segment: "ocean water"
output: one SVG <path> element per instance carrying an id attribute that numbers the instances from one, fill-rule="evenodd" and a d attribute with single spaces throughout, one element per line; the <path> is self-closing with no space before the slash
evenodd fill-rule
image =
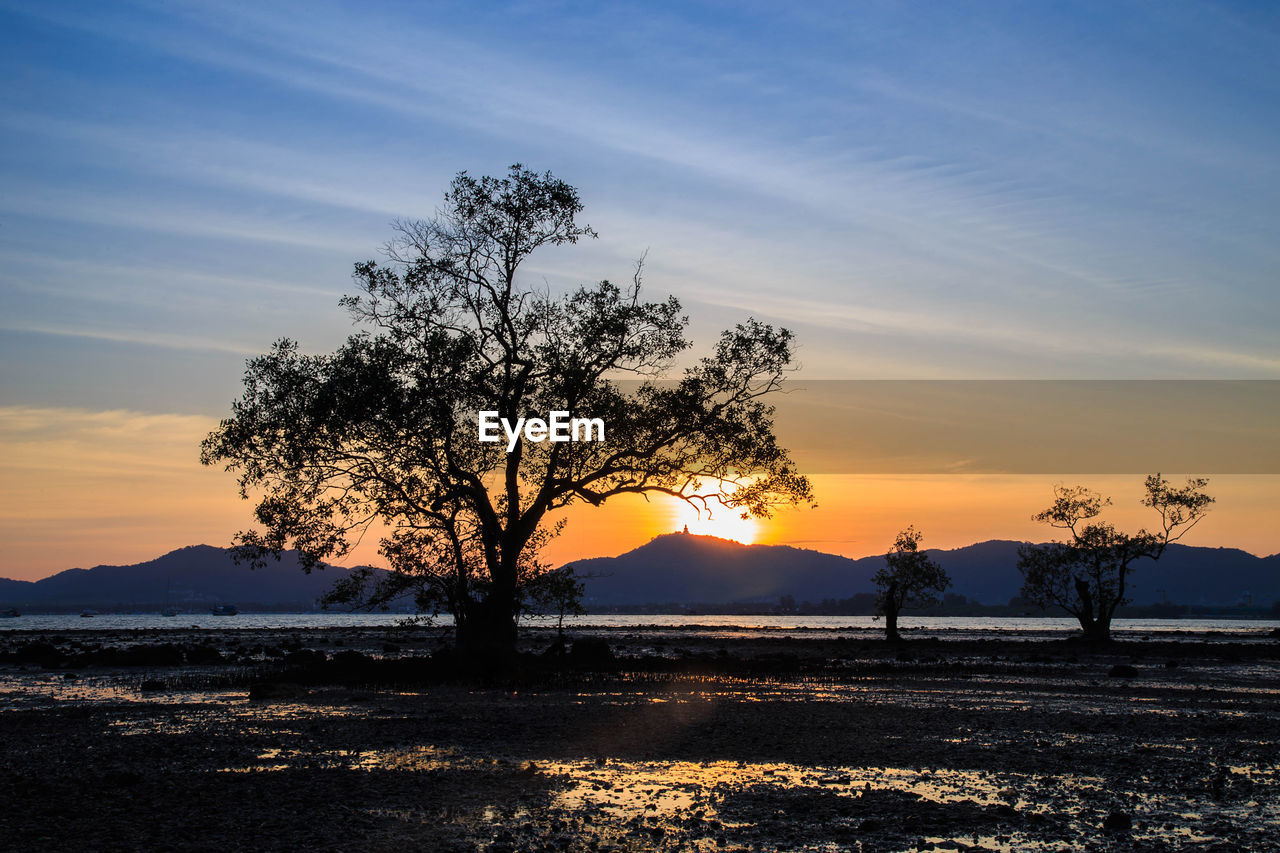
<path id="1" fill-rule="evenodd" d="M 197 613 L 166 617 L 152 613 L 133 614 L 101 614 L 88 619 L 77 614 L 25 614 L 16 618 L 0 619 L 0 631 L 48 631 L 109 630 L 240 629 L 393 628 L 408 618 L 402 613 L 242 613 L 232 617 Z M 651 614 L 640 615 L 598 615 L 567 618 L 565 624 L 568 630 L 653 631 L 676 633 L 693 630 L 727 636 L 750 636 L 792 631 L 800 634 L 814 632 L 859 636 L 883 632 L 883 622 L 868 616 L 723 615 Z M 899 628 L 907 637 L 959 638 L 973 636 L 1048 638 L 1064 636 L 1079 629 L 1073 618 L 1019 617 L 906 617 L 900 619 Z M 1208 619 L 1116 619 L 1112 631 L 1121 638 L 1190 636 L 1228 639 L 1264 635 L 1280 627 L 1280 620 Z M 526 619 L 525 626 L 554 628 L 555 619 Z M 441 616 L 434 623 L 446 627 L 451 620 Z"/>

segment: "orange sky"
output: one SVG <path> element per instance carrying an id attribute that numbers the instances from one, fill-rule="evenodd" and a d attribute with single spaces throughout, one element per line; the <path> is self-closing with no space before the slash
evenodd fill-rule
<path id="1" fill-rule="evenodd" d="M 1153 524 L 1150 512 L 1140 505 L 1142 477 L 1115 475 L 1056 478 L 1032 475 L 818 475 L 813 477 L 818 508 L 781 511 L 770 520 L 743 523 L 727 512 L 724 519 L 690 523 L 690 531 L 767 544 L 786 544 L 854 557 L 887 552 L 897 532 L 911 523 L 924 533 L 926 547 L 953 548 L 992 538 L 1044 541 L 1055 531 L 1032 521 L 1030 516 L 1051 503 L 1053 483 L 1084 484 L 1114 498 L 1106 517 L 1125 530 Z M 556 564 L 579 557 L 622 553 L 643 543 L 654 535 L 678 530 L 693 517 L 683 503 L 667 498 L 652 499 L 626 498 L 600 508 L 574 507 L 563 537 L 548 549 Z M 1280 475 L 1228 475 L 1210 478 L 1210 492 L 1218 499 L 1212 513 L 1183 540 L 1186 544 L 1237 547 L 1265 556 L 1280 551 L 1280 537 L 1271 521 L 1280 502 Z"/>
<path id="2" fill-rule="evenodd" d="M 186 544 L 226 545 L 250 520 L 251 504 L 238 498 L 232 476 L 198 465 L 198 442 L 217 422 L 202 416 L 0 406 L 0 538 L 6 545 L 0 557 L 0 577 L 35 579 L 68 568 L 144 561 Z M 682 503 L 666 498 L 621 497 L 598 509 L 582 506 L 569 510 L 569 526 L 546 554 L 556 564 L 577 558 L 620 554 L 687 523 L 697 532 L 765 543 L 783 543 L 851 556 L 885 552 L 897 531 L 911 523 L 924 532 L 926 546 L 952 548 L 991 538 L 1042 539 L 1051 531 L 1030 521 L 1031 514 L 1049 504 L 1054 480 L 1086 484 L 1115 498 L 1110 518 L 1125 529 L 1147 523 L 1140 505 L 1141 476 L 1079 476 L 940 474 L 896 475 L 818 475 L 814 478 L 819 508 L 783 512 L 770 520 L 745 525 L 727 512 L 710 521 L 692 517 Z M 1280 534 L 1273 521 L 1280 504 L 1280 475 L 1232 475 L 1211 477 L 1211 491 L 1219 500 L 1212 513 L 1185 541 L 1191 544 L 1239 547 L 1260 555 L 1280 552 Z M 378 560 L 370 541 L 348 563 Z"/>

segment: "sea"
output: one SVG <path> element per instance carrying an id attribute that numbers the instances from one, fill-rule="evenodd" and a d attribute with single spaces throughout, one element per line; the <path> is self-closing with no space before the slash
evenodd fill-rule
<path id="1" fill-rule="evenodd" d="M 384 627 L 390 629 L 405 625 L 409 615 L 394 613 L 242 613 L 232 616 L 217 616 L 207 613 L 183 613 L 168 618 L 157 613 L 102 614 L 86 617 L 76 614 L 24 614 L 15 618 L 0 619 L 0 631 L 149 631 L 183 629 L 259 629 L 304 630 L 331 628 L 374 629 Z M 773 636 L 783 633 L 867 637 L 883 631 L 883 622 L 870 616 L 733 615 L 646 614 L 636 615 L 595 614 L 564 619 L 566 631 L 645 632 L 677 633 L 687 631 L 730 637 Z M 900 617 L 899 629 L 906 637 L 952 639 L 984 637 L 1043 639 L 1062 638 L 1079 629 L 1072 618 L 1036 617 L 914 617 Z M 1280 630 L 1280 620 L 1209 618 L 1183 618 L 1179 619 L 1118 619 L 1113 622 L 1113 635 L 1119 638 L 1195 638 L 1229 640 L 1264 637 Z M 555 629 L 556 619 L 526 618 L 523 625 Z M 449 617 L 436 617 L 432 624 L 445 628 L 451 623 Z"/>

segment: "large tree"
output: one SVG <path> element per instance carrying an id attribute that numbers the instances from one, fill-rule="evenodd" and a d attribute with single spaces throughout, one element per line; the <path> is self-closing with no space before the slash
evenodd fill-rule
<path id="1" fill-rule="evenodd" d="M 1020 545 L 1018 567 L 1025 579 L 1021 595 L 1043 607 L 1059 607 L 1076 617 L 1086 638 L 1101 641 L 1109 640 L 1112 620 L 1117 609 L 1130 601 L 1127 595 L 1130 575 L 1136 563 L 1145 559 L 1158 560 L 1170 544 L 1178 540 L 1200 521 L 1215 500 L 1204 491 L 1208 479 L 1188 478 L 1182 487 L 1174 487 L 1158 473 L 1145 478 L 1143 505 L 1157 511 L 1161 523 L 1157 530 L 1142 529 L 1134 535 L 1121 532 L 1108 522 L 1095 521 L 1112 501 L 1082 486 L 1055 486 L 1053 504 L 1032 518 L 1069 533 L 1065 539 L 1040 545 Z"/>
<path id="2" fill-rule="evenodd" d="M 411 592 L 423 607 L 442 607 L 454 615 L 459 643 L 474 650 L 511 652 L 521 612 L 541 597 L 538 580 L 549 571 L 538 550 L 559 531 L 558 511 L 578 501 L 597 506 L 619 494 L 661 494 L 703 506 L 715 500 L 745 515 L 768 516 L 774 507 L 811 501 L 810 485 L 775 438 L 769 397 L 782 383 L 792 358 L 792 333 L 751 319 L 723 333 L 711 354 L 677 372 L 672 365 L 690 345 L 678 300 L 641 301 L 641 264 L 625 288 L 604 280 L 559 296 L 526 283 L 517 273 L 531 252 L 596 236 L 576 219 L 584 208 L 574 187 L 516 165 L 503 177 L 456 175 L 434 219 L 398 223 L 384 261 L 355 264 L 358 293 L 341 301 L 361 329 L 333 354 L 307 355 L 290 339 L 248 362 L 243 395 L 203 445 L 202 461 L 238 472 L 242 496 L 256 495 L 258 528 L 237 534 L 238 551 L 257 563 L 295 547 L 309 568 L 343 556 L 374 523 L 386 526 L 381 548 L 393 572 L 382 583 L 352 583 L 339 595 L 373 601 Z M 605 441 L 489 443 L 477 440 L 480 411 L 493 411 L 510 422 L 559 410 L 604 421 Z"/>
<path id="3" fill-rule="evenodd" d="M 892 642 L 901 641 L 897 626 L 900 611 L 909 607 L 926 607 L 937 603 L 936 593 L 944 592 L 951 584 L 948 574 L 919 547 L 923 535 L 911 525 L 898 534 L 892 549 L 885 557 L 885 565 L 872 578 L 877 587 L 877 614 L 886 617 L 886 639 Z"/>

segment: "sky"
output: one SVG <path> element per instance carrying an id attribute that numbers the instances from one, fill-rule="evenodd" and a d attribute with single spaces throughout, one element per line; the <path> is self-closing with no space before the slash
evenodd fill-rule
<path id="1" fill-rule="evenodd" d="M 0 3 L 0 541 L 0 576 L 34 578 L 66 567 L 141 560 L 195 541 L 223 544 L 250 519 L 227 474 L 197 465 L 198 440 L 230 410 L 246 359 L 288 336 L 315 353 L 334 349 L 352 329 L 336 300 L 351 289 L 352 262 L 377 256 L 395 218 L 430 217 L 454 173 L 500 174 L 517 161 L 576 185 L 599 240 L 535 254 L 524 273 L 554 290 L 604 278 L 625 281 L 644 252 L 648 294 L 680 297 L 696 344 L 749 314 L 795 329 L 803 379 L 1280 379 L 1280 9 L 1265 3 L 360 3 Z M 751 539 L 801 542 L 854 556 L 883 550 L 910 521 L 948 548 L 992 536 L 1035 537 L 1029 516 L 1047 502 L 1053 478 L 1014 479 L 957 497 L 960 480 L 852 482 L 833 472 L 818 512 L 759 525 Z M 1220 480 L 1220 512 L 1198 541 L 1280 552 L 1272 523 L 1280 488 L 1263 475 Z M 624 506 L 575 517 L 555 553 L 560 559 L 619 551 L 681 521 L 676 507 Z"/>

